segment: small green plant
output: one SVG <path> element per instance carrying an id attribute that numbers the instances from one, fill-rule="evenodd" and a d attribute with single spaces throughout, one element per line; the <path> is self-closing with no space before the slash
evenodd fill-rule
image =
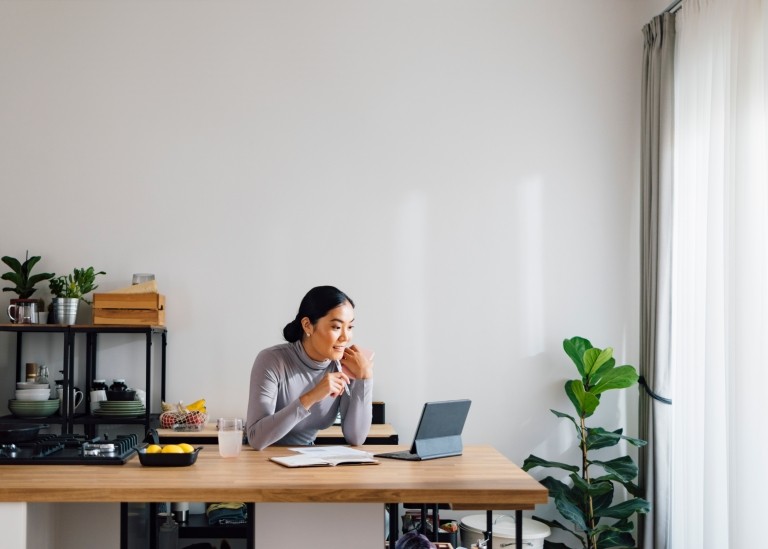
<path id="1" fill-rule="evenodd" d="M 18 295 L 20 299 L 28 299 L 34 294 L 36 290 L 35 286 L 42 281 L 52 279 L 55 274 L 46 272 L 35 274 L 31 274 L 32 269 L 40 260 L 42 256 L 29 256 L 27 251 L 25 262 L 21 263 L 18 259 L 8 256 L 2 257 L 2 261 L 12 269 L 11 271 L 3 274 L 1 278 L 16 285 L 2 288 L 4 292 L 9 291 L 14 292 Z"/>
<path id="2" fill-rule="evenodd" d="M 639 496 L 641 491 L 633 482 L 639 471 L 631 457 L 623 456 L 605 461 L 594 458 L 592 452 L 615 446 L 622 440 L 637 447 L 644 446 L 647 441 L 624 436 L 621 429 L 609 431 L 599 427 L 588 427 L 585 420 L 597 410 L 602 393 L 616 389 L 625 389 L 635 384 L 639 378 L 635 368 L 629 365 L 616 366 L 612 348 L 597 349 L 585 338 L 575 337 L 562 342 L 564 349 L 576 366 L 581 377 L 566 382 L 564 388 L 577 413 L 577 418 L 551 409 L 556 417 L 570 420 L 574 425 L 582 462 L 578 465 L 548 461 L 532 454 L 524 461 L 523 469 L 527 471 L 537 467 L 560 469 L 569 473 L 569 483 L 549 476 L 540 481 L 548 490 L 559 513 L 574 525 L 573 529 L 556 520 L 551 521 L 537 516 L 532 517 L 550 526 L 570 533 L 580 541 L 580 547 L 588 549 L 635 548 L 633 514 L 650 512 L 650 504 Z M 615 483 L 621 484 L 633 497 L 621 503 L 613 504 Z M 545 540 L 544 549 L 562 549 L 570 546 Z M 609 524 L 602 519 L 611 519 L 615 521 Z"/>
<path id="3" fill-rule="evenodd" d="M 87 268 L 75 268 L 71 274 L 52 278 L 49 282 L 49 286 L 52 296 L 60 298 L 76 298 L 81 300 L 86 303 L 91 304 L 84 296 L 99 287 L 95 283 L 96 276 L 101 275 L 107 275 L 102 271 L 96 272 L 92 266 Z"/>

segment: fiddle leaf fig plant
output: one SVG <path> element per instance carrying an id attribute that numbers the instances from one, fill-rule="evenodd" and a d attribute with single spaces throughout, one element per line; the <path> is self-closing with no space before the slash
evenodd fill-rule
<path id="1" fill-rule="evenodd" d="M 15 285 L 2 288 L 4 292 L 9 291 L 14 292 L 18 295 L 20 299 L 27 299 L 31 297 L 36 290 L 35 286 L 42 281 L 52 279 L 55 274 L 46 272 L 34 274 L 31 274 L 32 269 L 40 260 L 42 256 L 35 256 L 29 257 L 28 252 L 23 263 L 17 259 L 9 256 L 4 256 L 0 259 L 12 270 L 3 274 L 0 278 L 10 282 Z"/>
<path id="2" fill-rule="evenodd" d="M 556 417 L 568 420 L 574 425 L 578 450 L 581 458 L 579 464 L 572 464 L 550 461 L 532 454 L 524 460 L 523 469 L 546 468 L 558 469 L 567 472 L 567 481 L 548 476 L 540 481 L 548 490 L 560 515 L 574 525 L 570 527 L 557 520 L 548 520 L 537 516 L 533 518 L 551 527 L 569 532 L 580 542 L 579 546 L 586 549 L 635 548 L 633 515 L 651 511 L 649 502 L 640 497 L 640 490 L 634 482 L 639 470 L 630 456 L 600 459 L 594 453 L 616 446 L 622 440 L 637 447 L 645 446 L 646 441 L 623 435 L 622 428 L 610 431 L 600 427 L 589 427 L 586 421 L 598 408 L 602 394 L 607 391 L 629 388 L 638 381 L 638 375 L 634 367 L 628 365 L 616 366 L 612 348 L 601 349 L 593 347 L 587 339 L 575 337 L 562 342 L 564 349 L 575 365 L 580 377 L 566 382 L 563 389 L 576 410 L 576 416 L 551 410 Z M 631 498 L 618 504 L 613 503 L 617 487 L 624 487 Z M 544 549 L 568 549 L 568 545 L 544 540 Z"/>
<path id="3" fill-rule="evenodd" d="M 87 268 L 75 268 L 72 273 L 53 278 L 49 281 L 49 285 L 51 293 L 54 297 L 63 298 L 77 298 L 90 305 L 90 301 L 84 296 L 99 287 L 95 283 L 96 276 L 101 275 L 107 275 L 102 271 L 96 272 L 92 266 Z"/>

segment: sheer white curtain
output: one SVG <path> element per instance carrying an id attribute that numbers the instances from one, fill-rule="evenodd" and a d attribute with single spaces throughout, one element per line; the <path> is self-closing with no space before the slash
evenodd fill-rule
<path id="1" fill-rule="evenodd" d="M 765 418 L 768 407 L 768 181 L 766 129 L 768 125 L 768 49 L 765 42 L 768 25 L 768 0 L 685 0 L 678 15 L 675 69 L 675 187 L 673 199 L 673 264 L 671 334 L 671 358 L 673 366 L 673 425 L 672 548 L 752 548 L 768 546 L 765 497 L 768 492 L 768 426 Z"/>

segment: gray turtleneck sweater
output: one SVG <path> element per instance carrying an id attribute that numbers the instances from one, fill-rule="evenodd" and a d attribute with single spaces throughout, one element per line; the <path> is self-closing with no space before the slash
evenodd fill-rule
<path id="1" fill-rule="evenodd" d="M 249 401 L 247 415 L 246 432 L 249 445 L 258 450 L 274 444 L 283 446 L 292 445 L 297 446 L 313 444 L 318 431 L 332 425 L 340 411 L 342 431 L 347 442 L 352 445 L 363 444 L 370 429 L 372 414 L 372 379 L 352 380 L 349 385 L 350 395 L 343 392 L 335 398 L 327 397 L 307 410 L 300 404 L 299 397 L 313 387 L 327 371 L 336 371 L 337 362 L 332 360 L 317 362 L 307 356 L 300 341 L 293 343 L 284 343 L 263 350 L 257 355 L 251 372 Z"/>

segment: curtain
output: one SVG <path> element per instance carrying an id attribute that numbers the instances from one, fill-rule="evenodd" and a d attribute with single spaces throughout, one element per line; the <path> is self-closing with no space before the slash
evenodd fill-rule
<path id="1" fill-rule="evenodd" d="M 768 180 L 766 129 L 768 122 L 766 18 L 766 0 L 685 0 L 676 17 L 674 179 L 672 222 L 671 361 L 673 365 L 672 492 L 671 546 L 677 548 L 739 548 L 766 547 L 768 534 L 761 528 L 768 482 L 764 467 L 768 460 L 768 440 L 764 416 L 768 383 L 768 358 L 764 349 L 768 336 Z"/>
<path id="2" fill-rule="evenodd" d="M 670 452 L 669 441 L 672 411 L 667 397 L 671 392 L 669 349 L 670 342 L 671 222 L 673 123 L 675 16 L 669 12 L 652 19 L 643 29 L 644 40 L 642 94 L 641 233 L 641 291 L 640 354 L 639 371 L 645 391 L 640 397 L 640 436 L 649 444 L 639 451 L 640 483 L 646 498 L 653 503 L 650 513 L 641 517 L 638 532 L 639 547 L 665 549 L 669 548 Z"/>

